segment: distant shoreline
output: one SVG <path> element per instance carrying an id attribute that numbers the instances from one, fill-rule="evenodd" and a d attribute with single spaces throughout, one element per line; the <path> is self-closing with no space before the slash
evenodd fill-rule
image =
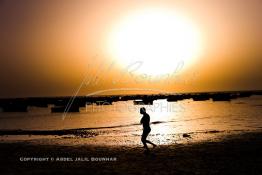
<path id="1" fill-rule="evenodd" d="M 94 97 L 103 97 L 120 96 L 132 96 L 141 95 L 145 96 L 158 95 L 169 95 L 186 94 L 204 94 L 209 93 L 207 94 L 220 93 L 239 93 L 243 92 L 254 93 L 259 93 L 260 95 L 262 94 L 262 90 L 225 90 L 221 91 L 217 90 L 218 91 L 200 91 L 182 92 L 177 92 L 169 93 L 161 94 L 163 93 L 149 94 L 136 94 L 138 93 L 130 94 L 111 94 L 103 95 L 91 96 Z M 0 100 L 7 99 L 30 99 L 30 98 L 34 99 L 38 99 L 43 98 L 43 99 L 54 98 L 70 98 L 73 96 L 62 95 L 64 96 L 32 96 L 14 97 L 0 97 Z M 80 96 L 75 96 L 78 97 L 88 97 L 85 95 L 78 95 Z"/>
<path id="2" fill-rule="evenodd" d="M 185 93 L 161 94 L 143 95 L 139 94 L 135 95 L 122 95 L 100 96 L 89 96 L 55 97 L 38 97 L 20 98 L 0 99 L 0 112 L 28 112 L 28 106 L 48 108 L 48 105 L 52 105 L 51 110 L 52 113 L 64 113 L 64 117 L 68 112 L 80 112 L 80 107 L 85 107 L 88 105 L 111 105 L 115 102 L 132 100 L 135 105 L 153 105 L 153 101 L 163 99 L 165 99 L 169 102 L 175 102 L 187 99 L 191 99 L 194 101 L 204 101 L 208 100 L 217 101 L 230 101 L 234 99 L 240 98 L 249 97 L 253 95 L 262 95 L 262 90 L 257 91 L 229 91 L 219 92 Z"/>

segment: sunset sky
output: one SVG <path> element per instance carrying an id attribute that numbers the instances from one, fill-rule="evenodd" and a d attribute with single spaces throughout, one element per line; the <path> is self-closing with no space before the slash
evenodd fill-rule
<path id="1" fill-rule="evenodd" d="M 262 64 L 262 0 L 174 0 L 166 1 L 154 0 L 150 1 L 142 0 L 46 0 L 0 0 L 0 97 L 55 96 L 71 96 L 83 82 L 78 95 L 86 95 L 100 90 L 117 89 L 129 89 L 134 91 L 152 89 L 161 92 L 182 92 L 262 89 L 262 76 L 261 72 Z"/>

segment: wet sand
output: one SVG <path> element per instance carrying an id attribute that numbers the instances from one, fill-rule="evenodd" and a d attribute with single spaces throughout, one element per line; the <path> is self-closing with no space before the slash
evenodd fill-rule
<path id="1" fill-rule="evenodd" d="M 145 154 L 143 148 L 138 146 L 119 146 L 85 145 L 70 145 L 70 146 L 51 144 L 35 144 L 25 141 L 10 143 L 0 143 L 0 168 L 1 174 L 48 174 L 53 173 L 60 174 L 262 174 L 262 132 L 256 132 L 228 135 L 218 140 L 208 140 L 200 142 L 184 144 L 179 144 L 161 145 L 156 148 L 151 150 L 150 154 Z M 31 158 L 49 158 L 49 161 L 27 161 Z M 86 161 L 73 161 L 78 157 Z M 57 157 L 64 158 L 63 161 L 56 161 Z M 106 161 L 101 161 L 104 157 Z M 53 157 L 55 161 L 51 161 Z"/>

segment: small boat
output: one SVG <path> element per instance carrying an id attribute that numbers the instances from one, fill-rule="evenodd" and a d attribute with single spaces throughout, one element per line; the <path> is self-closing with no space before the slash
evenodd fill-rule
<path id="1" fill-rule="evenodd" d="M 133 101 L 134 105 L 153 105 L 153 101 L 149 101 L 139 100 L 135 100 Z"/>

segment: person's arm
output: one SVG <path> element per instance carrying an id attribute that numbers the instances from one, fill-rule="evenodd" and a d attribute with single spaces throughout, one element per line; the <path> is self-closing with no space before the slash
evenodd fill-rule
<path id="1" fill-rule="evenodd" d="M 140 124 L 143 124 L 144 120 L 144 117 L 142 117 L 140 121 Z"/>

